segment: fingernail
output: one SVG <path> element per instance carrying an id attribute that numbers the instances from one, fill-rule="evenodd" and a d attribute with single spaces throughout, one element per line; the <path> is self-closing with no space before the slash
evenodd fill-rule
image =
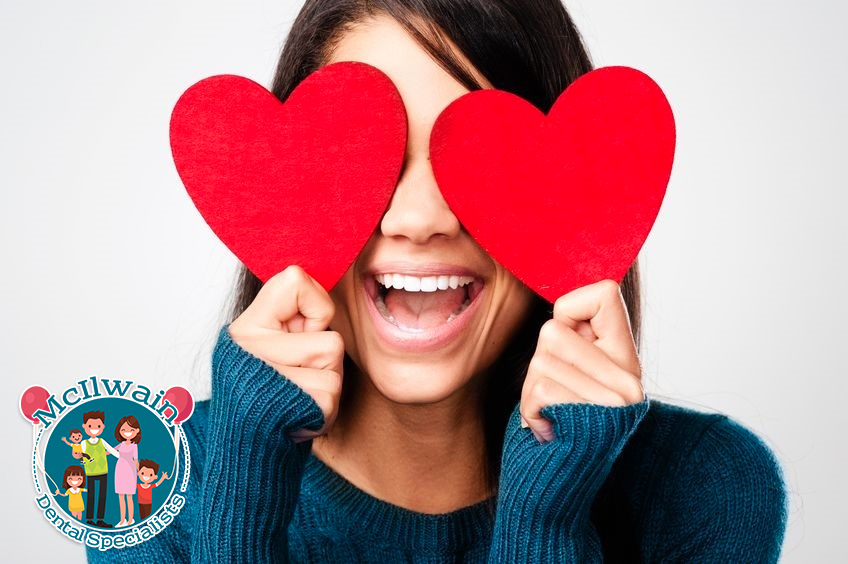
<path id="1" fill-rule="evenodd" d="M 520 424 L 522 428 L 528 428 L 529 426 L 529 425 L 522 415 L 520 418 Z"/>
<path id="2" fill-rule="evenodd" d="M 545 440 L 545 442 L 549 442 L 553 440 L 555 436 L 552 425 L 548 424 L 543 426 L 543 427 L 540 431 L 540 433 Z"/>

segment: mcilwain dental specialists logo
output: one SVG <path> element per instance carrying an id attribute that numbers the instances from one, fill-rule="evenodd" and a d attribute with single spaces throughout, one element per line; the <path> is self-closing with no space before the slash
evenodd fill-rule
<path id="1" fill-rule="evenodd" d="M 155 393 L 149 388 L 136 382 L 90 376 L 56 395 L 39 386 L 32 386 L 23 392 L 20 403 L 22 414 L 33 423 L 32 473 L 36 492 L 35 502 L 49 524 L 62 534 L 75 541 L 103 551 L 136 545 L 153 537 L 170 524 L 183 507 L 190 471 L 190 453 L 181 425 L 191 414 L 194 404 L 190 391 L 178 386 Z"/>

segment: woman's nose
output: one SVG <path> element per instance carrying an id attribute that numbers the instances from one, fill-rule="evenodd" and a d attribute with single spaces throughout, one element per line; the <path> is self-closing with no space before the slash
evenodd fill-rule
<path id="1" fill-rule="evenodd" d="M 425 157 L 409 160 L 404 168 L 388 208 L 381 221 L 380 228 L 383 235 L 387 237 L 404 237 L 416 244 L 427 244 L 435 235 L 453 239 L 461 233 L 461 225 L 445 201 L 437 185 L 429 160 Z"/>

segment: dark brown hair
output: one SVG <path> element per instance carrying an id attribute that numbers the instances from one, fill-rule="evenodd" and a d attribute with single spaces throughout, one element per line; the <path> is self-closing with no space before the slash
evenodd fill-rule
<path id="1" fill-rule="evenodd" d="M 81 476 L 83 480 L 79 488 L 85 488 L 86 479 L 85 474 L 80 466 L 73 465 L 67 467 L 64 473 L 62 484 L 64 490 L 70 489 L 68 482 L 68 478 L 71 476 Z"/>
<path id="2" fill-rule="evenodd" d="M 592 69 L 592 64 L 577 30 L 560 0 L 352 0 L 307 0 L 293 25 L 281 54 L 271 89 L 280 100 L 285 100 L 304 78 L 325 64 L 338 40 L 351 26 L 372 16 L 384 14 L 393 18 L 451 75 L 471 91 L 482 88 L 451 49 L 448 40 L 453 43 L 494 87 L 521 96 L 546 113 L 569 84 Z M 498 361 L 482 395 L 488 472 L 486 478 L 491 491 L 496 489 L 505 427 L 508 416 L 520 398 L 521 387 L 543 323 L 552 316 L 552 305 L 537 296 L 527 317 Z M 638 261 L 634 261 L 620 285 L 637 349 L 640 342 L 641 309 Z M 241 314 L 254 299 L 263 284 L 243 266 L 238 273 L 230 313 L 231 320 Z M 347 357 L 344 370 L 358 370 Z"/>
<path id="3" fill-rule="evenodd" d="M 83 414 L 82 419 L 84 426 L 89 419 L 100 419 L 105 425 L 105 413 L 102 411 L 90 411 L 92 412 L 87 412 Z"/>
<path id="4" fill-rule="evenodd" d="M 128 423 L 133 428 L 139 430 L 131 440 L 132 443 L 136 444 L 140 443 L 142 435 L 139 422 L 134 416 L 130 415 L 122 418 L 118 423 L 115 429 L 115 437 L 118 442 L 123 442 L 127 439 L 121 435 L 120 430 L 124 423 Z"/>
<path id="5" fill-rule="evenodd" d="M 79 429 L 74 428 L 69 431 L 69 436 L 74 434 L 78 434 L 82 435 L 82 431 Z"/>
<path id="6" fill-rule="evenodd" d="M 146 467 L 152 469 L 154 472 L 154 474 L 158 474 L 159 469 L 159 465 L 153 461 L 148 459 L 139 459 L 138 464 L 139 471 Z"/>

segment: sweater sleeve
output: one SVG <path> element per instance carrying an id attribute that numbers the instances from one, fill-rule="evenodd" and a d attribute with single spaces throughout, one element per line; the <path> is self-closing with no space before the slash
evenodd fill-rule
<path id="1" fill-rule="evenodd" d="M 323 413 L 311 397 L 264 362 L 246 352 L 230 338 L 228 328 L 223 328 L 213 356 L 213 392 L 207 434 L 207 469 L 199 505 L 199 515 L 191 560 L 205 562 L 264 562 L 287 559 L 288 549 L 286 530 L 294 512 L 305 462 L 312 442 L 295 444 L 288 434 L 301 428 L 318 429 L 323 425 Z"/>
<path id="2" fill-rule="evenodd" d="M 87 549 L 89 561 L 98 563 L 173 562 L 271 562 L 288 560 L 287 528 L 292 518 L 299 494 L 301 478 L 312 442 L 294 444 L 288 433 L 302 428 L 317 429 L 323 425 L 323 413 L 311 397 L 264 362 L 248 353 L 231 339 L 226 326 L 221 332 L 212 358 L 212 396 L 207 413 L 194 414 L 187 432 L 192 450 L 192 473 L 183 509 L 168 527 L 146 542 L 127 548 L 102 552 L 95 549 Z M 182 468 L 176 480 L 182 482 Z"/>
<path id="3" fill-rule="evenodd" d="M 529 430 L 520 426 L 520 417 L 517 406 L 508 423 L 505 438 L 495 523 L 489 562 L 597 562 L 602 560 L 601 546 L 590 519 L 593 500 L 609 473 L 613 463 L 647 411 L 648 399 L 639 403 L 622 407 L 609 407 L 590 404 L 559 404 L 544 408 L 541 413 L 552 422 L 555 434 L 554 440 L 540 445 Z"/>
<path id="4" fill-rule="evenodd" d="M 782 472 L 770 449 L 754 433 L 723 416 L 710 425 L 688 449 L 682 450 L 678 461 L 673 464 L 675 475 L 659 480 L 647 513 L 648 519 L 644 526 L 643 550 L 645 562 L 778 562 L 786 524 L 786 497 Z"/>

